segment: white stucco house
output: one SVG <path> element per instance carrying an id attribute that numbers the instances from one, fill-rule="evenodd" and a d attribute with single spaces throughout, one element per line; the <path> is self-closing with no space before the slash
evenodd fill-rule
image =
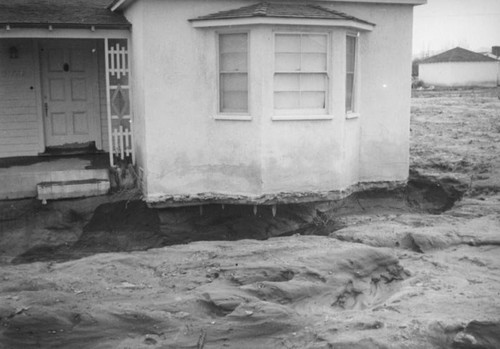
<path id="1" fill-rule="evenodd" d="M 322 1 L 276 0 L 263 2 L 246 0 L 119 0 L 112 2 L 105 0 L 0 0 L 0 178 L 10 189 L 2 198 L 21 197 L 14 189 L 21 181 L 25 196 L 40 194 L 44 187 L 79 184 L 92 179 L 80 177 L 97 166 L 85 163 L 81 153 L 109 154 L 107 166 L 122 160 L 135 164 L 145 201 L 156 207 L 212 203 L 271 204 L 336 199 L 359 189 L 404 184 L 408 176 L 412 23 L 414 6 L 427 0 L 326 0 Z M 50 159 L 48 167 L 27 171 L 27 163 L 39 165 L 36 159 Z M 76 170 L 59 168 L 61 153 Z"/>
<path id="2" fill-rule="evenodd" d="M 470 51 L 459 47 L 455 48 L 427 58 L 419 63 L 419 79 L 427 84 L 439 86 L 478 86 L 493 87 L 499 84 L 500 61 L 487 55 Z"/>

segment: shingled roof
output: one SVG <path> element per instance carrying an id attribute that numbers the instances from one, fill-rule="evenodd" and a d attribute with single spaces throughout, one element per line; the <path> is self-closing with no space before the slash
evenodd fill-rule
<path id="1" fill-rule="evenodd" d="M 435 63 L 456 62 L 486 62 L 497 61 L 492 58 L 479 53 L 474 52 L 458 47 L 455 48 L 436 55 L 428 58 L 420 62 L 419 64 Z"/>
<path id="2" fill-rule="evenodd" d="M 344 13 L 329 9 L 321 6 L 309 4 L 281 3 L 274 3 L 263 2 L 231 10 L 219 12 L 195 18 L 189 21 L 217 20 L 228 19 L 259 17 L 290 18 L 313 19 L 347 20 L 373 25 L 373 23 L 348 15 Z"/>
<path id="3" fill-rule="evenodd" d="M 117 29 L 125 28 L 129 28 L 130 24 L 122 14 L 113 12 L 107 8 L 111 0 L 0 0 L 0 25 L 8 25 L 12 27 L 46 27 L 50 25 L 54 27 L 65 28 L 78 28 L 89 27 Z"/>

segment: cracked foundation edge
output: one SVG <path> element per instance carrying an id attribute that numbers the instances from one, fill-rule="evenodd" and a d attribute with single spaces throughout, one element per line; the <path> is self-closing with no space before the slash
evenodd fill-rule
<path id="1" fill-rule="evenodd" d="M 368 182 L 359 183 L 351 186 L 343 190 L 327 191 L 293 192 L 281 192 L 256 196 L 248 195 L 233 195 L 221 193 L 213 193 L 209 192 L 190 195 L 165 195 L 152 198 L 145 198 L 147 205 L 152 208 L 161 208 L 202 205 L 215 204 L 254 205 L 264 205 L 295 204 L 328 201 L 334 201 L 343 199 L 354 193 L 373 190 L 393 190 L 400 189 L 406 186 L 407 180 L 403 181 L 390 181 Z"/>

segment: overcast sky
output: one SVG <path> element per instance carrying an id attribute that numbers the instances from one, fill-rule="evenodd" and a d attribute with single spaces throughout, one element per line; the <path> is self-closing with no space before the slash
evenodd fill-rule
<path id="1" fill-rule="evenodd" d="M 500 46 L 500 0 L 429 0 L 426 5 L 416 6 L 414 12 L 414 28 L 413 51 L 414 55 L 419 55 L 424 52 L 437 53 L 458 46 L 474 51 L 481 51 L 490 50 L 492 46 Z"/>

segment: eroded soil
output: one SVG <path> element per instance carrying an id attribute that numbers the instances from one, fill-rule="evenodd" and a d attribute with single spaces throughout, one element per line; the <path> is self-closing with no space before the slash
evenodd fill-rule
<path id="1" fill-rule="evenodd" d="M 119 196 L 73 201 L 52 202 L 45 208 L 30 200 L 0 203 L 0 348 L 359 348 L 500 348 L 500 103 L 494 90 L 470 90 L 466 91 L 426 91 L 412 100 L 412 180 L 407 190 L 389 193 L 377 192 L 359 194 L 341 202 L 318 205 L 278 207 L 277 215 L 273 218 L 270 208 L 259 207 L 256 215 L 252 207 L 210 206 L 200 213 L 198 208 L 169 210 L 156 214 L 134 201 L 128 202 Z"/>

